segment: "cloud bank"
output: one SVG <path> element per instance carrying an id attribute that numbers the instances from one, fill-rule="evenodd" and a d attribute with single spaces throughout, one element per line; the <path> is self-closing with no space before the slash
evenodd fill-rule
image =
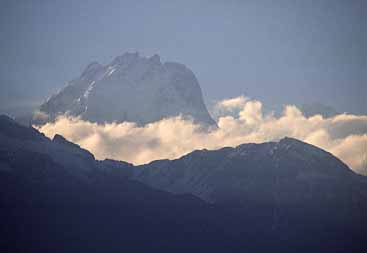
<path id="1" fill-rule="evenodd" d="M 252 100 L 242 96 L 220 101 L 214 106 L 213 111 L 217 119 L 218 128 L 214 129 L 204 130 L 198 125 L 180 116 L 161 120 L 142 127 L 130 122 L 101 124 L 93 123 L 77 118 L 64 116 L 60 117 L 53 123 L 47 123 L 38 129 L 51 139 L 56 134 L 60 134 L 84 148 L 89 150 L 99 159 L 109 158 L 131 162 L 135 164 L 141 164 L 160 159 L 170 159 L 177 158 L 196 149 L 215 149 L 227 146 L 234 146 L 251 142 L 257 143 L 278 140 L 286 136 L 293 137 L 325 149 L 338 157 L 358 173 L 367 174 L 364 170 L 367 147 L 367 116 L 361 116 L 346 114 L 342 114 L 329 118 L 325 118 L 320 115 L 305 117 L 297 107 L 292 105 L 285 106 L 282 114 L 276 118 L 273 113 L 263 114 L 262 103 L 256 100 Z"/>

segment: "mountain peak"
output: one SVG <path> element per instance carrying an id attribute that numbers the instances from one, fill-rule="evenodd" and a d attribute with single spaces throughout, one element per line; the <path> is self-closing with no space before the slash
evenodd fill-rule
<path id="1" fill-rule="evenodd" d="M 119 56 L 115 57 L 116 58 L 112 61 L 111 65 L 121 65 L 130 63 L 135 61 L 140 58 L 141 58 L 138 52 L 127 52 Z"/>
<path id="2" fill-rule="evenodd" d="M 87 66 L 83 72 L 82 71 L 82 76 L 84 76 L 89 73 L 94 72 L 99 69 L 103 67 L 101 64 L 96 61 L 94 61 L 89 64 Z"/>
<path id="3" fill-rule="evenodd" d="M 69 141 L 61 135 L 57 134 L 53 137 L 52 141 L 55 143 L 61 144 L 65 144 L 67 145 L 79 147 L 80 146 Z"/>
<path id="4" fill-rule="evenodd" d="M 278 143 L 282 145 L 285 144 L 290 144 L 288 145 L 293 144 L 295 145 L 300 144 L 306 144 L 306 143 L 295 138 L 289 137 L 285 136 L 287 137 L 285 137 L 281 139 L 280 139 Z"/>
<path id="5" fill-rule="evenodd" d="M 162 63 L 158 54 L 148 57 L 140 56 L 138 52 L 128 52 L 115 58 L 110 64 L 103 66 L 96 62 L 89 64 L 79 79 L 75 79 L 57 94 L 53 96 L 45 103 L 40 106 L 40 111 L 48 115 L 48 120 L 53 120 L 61 114 L 66 114 L 80 117 L 86 120 L 99 123 L 128 121 L 143 125 L 163 119 L 180 115 L 193 119 L 197 123 L 207 126 L 216 126 L 215 121 L 211 118 L 204 102 L 200 86 L 193 72 L 184 65 L 177 63 Z M 41 124 L 46 122 L 37 122 Z"/>
<path id="6" fill-rule="evenodd" d="M 279 142 L 301 142 L 301 141 L 295 138 L 290 137 L 286 136 L 282 138 L 282 140 L 281 138 Z"/>
<path id="7" fill-rule="evenodd" d="M 64 137 L 61 135 L 57 134 L 53 137 L 52 142 L 54 143 L 62 146 L 74 152 L 84 156 L 90 159 L 95 159 L 93 154 L 86 150 L 81 148 L 79 145 L 69 141 Z"/>

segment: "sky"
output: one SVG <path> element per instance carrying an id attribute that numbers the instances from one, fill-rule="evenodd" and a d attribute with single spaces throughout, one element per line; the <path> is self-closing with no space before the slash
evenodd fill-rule
<path id="1" fill-rule="evenodd" d="M 242 95 L 261 100 L 265 107 L 275 107 L 285 104 L 308 104 L 319 103 L 332 106 L 336 111 L 367 115 L 367 0 L 322 0 L 236 1 L 232 0 L 192 1 L 161 0 L 157 1 L 92 1 L 2 0 L 0 12 L 0 111 L 23 106 L 38 105 L 50 95 L 64 86 L 66 82 L 78 76 L 88 63 L 95 61 L 106 64 L 116 56 L 128 51 L 137 51 L 147 56 L 158 53 L 163 61 L 176 61 L 184 64 L 193 70 L 201 86 L 206 103 Z"/>

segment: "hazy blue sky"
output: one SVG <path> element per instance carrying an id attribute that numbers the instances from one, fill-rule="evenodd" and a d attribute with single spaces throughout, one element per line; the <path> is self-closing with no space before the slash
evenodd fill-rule
<path id="1" fill-rule="evenodd" d="M 65 82 L 77 76 L 88 63 L 95 60 L 105 64 L 126 51 L 138 51 L 144 55 L 160 54 L 163 61 L 177 61 L 185 64 L 193 70 L 201 84 L 206 102 L 242 94 L 259 99 L 269 106 L 291 103 L 299 104 L 320 102 L 335 107 L 339 112 L 367 113 L 367 0 L 339 0 L 233 1 L 229 0 L 195 1 L 151 1 L 86 1 L 64 0 L 60 1 L 38 0 L 2 0 L 0 12 L 1 55 L 0 78 L 1 107 L 40 101 L 63 86 Z"/>

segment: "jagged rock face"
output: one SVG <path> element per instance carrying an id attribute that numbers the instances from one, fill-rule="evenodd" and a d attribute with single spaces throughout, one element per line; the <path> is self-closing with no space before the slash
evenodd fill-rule
<path id="1" fill-rule="evenodd" d="M 67 114 L 73 116 L 80 116 L 84 119 L 94 122 L 121 122 L 126 121 L 135 122 L 142 125 L 159 120 L 163 118 L 181 115 L 192 118 L 196 123 L 200 123 L 206 126 L 215 125 L 215 123 L 209 114 L 203 101 L 201 89 L 195 76 L 188 68 L 181 64 L 168 62 L 161 63 L 159 56 L 155 55 L 149 58 L 139 56 L 138 53 L 125 53 L 124 55 L 116 57 L 111 63 L 105 66 L 95 62 L 87 66 L 80 77 L 68 83 L 66 87 L 57 94 L 52 97 L 40 107 L 40 111 L 45 113 L 49 116 L 48 120 L 54 120 L 59 114 Z"/>

